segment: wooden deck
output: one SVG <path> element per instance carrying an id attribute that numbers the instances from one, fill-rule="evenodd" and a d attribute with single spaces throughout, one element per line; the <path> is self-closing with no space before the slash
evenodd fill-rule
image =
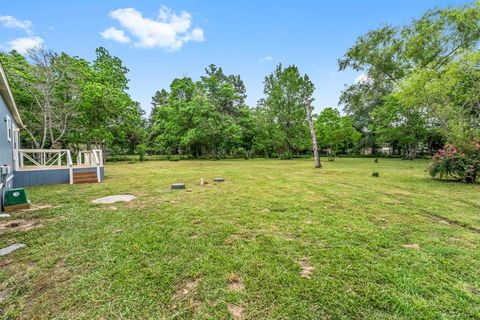
<path id="1" fill-rule="evenodd" d="M 13 181 L 14 187 L 28 187 L 41 185 L 62 184 L 73 184 L 82 182 L 83 183 L 87 182 L 91 183 L 96 182 L 102 182 L 104 179 L 104 166 L 97 167 L 97 166 L 80 165 L 70 167 L 66 166 L 40 167 L 24 167 L 20 170 L 17 170 L 13 172 L 14 177 Z"/>
<path id="2" fill-rule="evenodd" d="M 18 156 L 15 161 L 13 177 L 13 183 L 15 187 L 26 187 L 38 185 L 86 183 L 102 182 L 104 177 L 103 156 L 102 150 L 97 149 L 82 151 L 78 151 L 76 157 L 76 162 L 73 161 L 71 151 L 67 149 L 18 149 Z"/>

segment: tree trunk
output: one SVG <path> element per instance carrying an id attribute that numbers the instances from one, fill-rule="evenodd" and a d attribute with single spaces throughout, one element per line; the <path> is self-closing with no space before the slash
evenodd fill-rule
<path id="1" fill-rule="evenodd" d="M 315 129 L 312 116 L 312 108 L 310 105 L 310 101 L 306 100 L 305 107 L 307 116 L 307 120 L 309 125 L 312 141 L 312 147 L 314 155 L 315 168 L 321 168 L 321 163 L 319 155 L 318 147 Z"/>

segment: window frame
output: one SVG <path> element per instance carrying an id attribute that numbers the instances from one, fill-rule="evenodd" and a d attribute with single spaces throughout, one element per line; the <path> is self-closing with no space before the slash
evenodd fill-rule
<path id="1" fill-rule="evenodd" d="M 12 121 L 9 115 L 7 115 L 6 118 L 7 140 L 11 142 L 12 140 L 13 131 L 12 128 Z"/>

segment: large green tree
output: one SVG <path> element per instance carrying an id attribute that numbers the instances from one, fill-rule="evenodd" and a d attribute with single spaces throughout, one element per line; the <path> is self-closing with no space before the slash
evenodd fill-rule
<path id="1" fill-rule="evenodd" d="M 361 36 L 339 61 L 340 71 L 348 68 L 363 73 L 366 80 L 347 87 L 342 95 L 341 102 L 346 112 L 353 116 L 355 124 L 371 142 L 376 138 L 386 142 L 386 135 L 392 137 L 394 127 L 399 128 L 409 123 L 408 130 L 418 130 L 409 137 L 433 137 L 432 132 L 424 133 L 425 128 L 439 129 L 447 140 L 455 144 L 464 145 L 472 142 L 478 135 L 475 125 L 478 121 L 475 104 L 465 97 L 461 98 L 458 92 L 462 92 L 471 97 L 475 89 L 474 82 L 475 77 L 474 72 L 476 63 L 474 57 L 477 51 L 480 38 L 480 6 L 478 1 L 473 4 L 454 8 L 429 10 L 420 18 L 403 27 L 385 26 Z M 380 113 L 389 121 L 378 121 Z M 404 154 L 411 155 L 407 150 Z"/>
<path id="2" fill-rule="evenodd" d="M 143 112 L 138 104 L 131 99 L 127 92 L 128 86 L 127 69 L 119 58 L 112 56 L 105 48 L 97 48 L 96 58 L 92 63 L 77 57 L 72 57 L 65 53 L 58 53 L 42 48 L 36 48 L 28 51 L 26 58 L 15 51 L 0 54 L 0 58 L 5 68 L 20 112 L 26 127 L 22 136 L 23 145 L 38 148 L 72 147 L 76 149 L 87 147 L 108 147 L 110 151 L 121 153 L 132 152 L 145 134 L 145 125 L 143 119 Z"/>
<path id="3" fill-rule="evenodd" d="M 195 156 L 208 156 L 216 158 L 232 155 L 240 151 L 248 158 L 253 150 L 254 124 L 251 111 L 243 102 L 246 96 L 244 83 L 239 76 L 224 74 L 223 69 L 211 64 L 205 71 L 204 75 L 197 82 L 187 77 L 173 80 L 168 91 L 164 90 L 157 91 L 152 99 L 153 108 L 150 117 L 150 144 L 153 149 L 160 152 L 188 154 Z"/>
<path id="4" fill-rule="evenodd" d="M 341 116 L 339 110 L 332 108 L 324 108 L 315 121 L 316 132 L 319 134 L 319 144 L 322 148 L 326 149 L 330 160 L 334 160 L 337 152 L 342 149 L 344 150 L 352 146 L 353 143 L 357 142 L 360 137 L 360 133 L 354 128 L 352 118 L 349 116 Z"/>
<path id="5" fill-rule="evenodd" d="M 272 130 L 275 134 L 275 139 L 279 140 L 280 147 L 277 151 L 290 153 L 303 151 L 308 149 L 311 144 L 309 137 L 309 133 L 305 107 L 306 101 L 309 101 L 308 107 L 313 99 L 314 86 L 307 75 L 301 75 L 297 67 L 293 65 L 285 68 L 280 64 L 275 69 L 275 71 L 266 77 L 264 83 L 264 99 L 260 101 L 257 108 L 263 108 L 269 123 L 267 130 Z"/>

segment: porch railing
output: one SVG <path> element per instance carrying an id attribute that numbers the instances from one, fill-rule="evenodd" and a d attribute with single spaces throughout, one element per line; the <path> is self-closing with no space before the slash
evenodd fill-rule
<path id="1" fill-rule="evenodd" d="M 69 169 L 69 180 L 70 184 L 73 184 L 73 163 L 70 150 L 66 149 L 21 149 L 18 151 L 19 155 L 19 167 L 23 168 L 27 166 L 42 168 L 60 167 L 67 166 Z"/>
<path id="2" fill-rule="evenodd" d="M 97 171 L 97 176 L 98 182 L 101 182 L 101 173 L 100 169 L 103 165 L 103 154 L 101 149 L 92 149 L 94 150 L 80 151 L 77 154 L 77 165 L 84 165 L 95 166 Z"/>
<path id="3" fill-rule="evenodd" d="M 34 167 L 39 168 L 68 167 L 69 171 L 70 184 L 73 184 L 73 165 L 71 151 L 67 149 L 21 149 L 17 151 L 19 155 L 18 159 L 19 163 L 16 165 L 20 168 Z M 77 166 L 95 166 L 97 171 L 97 177 L 99 182 L 101 182 L 101 173 L 100 169 L 103 165 L 103 157 L 102 150 L 96 149 L 95 150 L 81 151 L 77 152 Z"/>
<path id="4" fill-rule="evenodd" d="M 69 166 L 73 165 L 71 154 L 70 150 L 66 149 L 19 149 L 19 167 L 31 166 L 45 168 L 55 166 Z"/>

